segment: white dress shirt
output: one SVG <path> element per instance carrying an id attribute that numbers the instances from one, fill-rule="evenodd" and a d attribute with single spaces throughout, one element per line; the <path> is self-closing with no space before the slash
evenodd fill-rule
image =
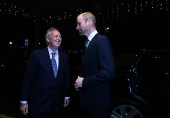
<path id="1" fill-rule="evenodd" d="M 56 52 L 55 50 L 56 55 L 55 53 L 55 60 L 57 65 L 57 69 L 58 71 L 59 63 L 59 59 L 58 48 Z M 47 46 L 50 57 L 51 60 L 52 58 L 52 53 L 53 51 L 48 47 Z"/>
<path id="2" fill-rule="evenodd" d="M 96 29 L 95 31 L 91 33 L 88 37 L 88 40 L 91 41 L 92 41 L 93 37 L 98 33 Z"/>

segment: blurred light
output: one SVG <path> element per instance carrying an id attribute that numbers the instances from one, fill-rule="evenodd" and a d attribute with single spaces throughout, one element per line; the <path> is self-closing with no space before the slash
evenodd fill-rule
<path id="1" fill-rule="evenodd" d="M 104 30 L 108 31 L 109 29 L 109 27 L 108 27 Z"/>
<path id="2" fill-rule="evenodd" d="M 25 46 L 28 46 L 28 39 L 25 39 Z"/>
<path id="3" fill-rule="evenodd" d="M 63 49 L 63 47 L 61 46 L 59 46 L 59 49 Z"/>
<path id="4" fill-rule="evenodd" d="M 14 43 L 10 42 L 8 43 L 11 45 Z"/>

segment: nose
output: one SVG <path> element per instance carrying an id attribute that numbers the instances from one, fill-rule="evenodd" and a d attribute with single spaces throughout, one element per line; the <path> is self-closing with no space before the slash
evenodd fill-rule
<path id="1" fill-rule="evenodd" d="M 78 30 L 79 29 L 78 24 L 76 28 Z"/>
<path id="2" fill-rule="evenodd" d="M 59 35 L 56 39 L 57 40 L 61 40 L 62 39 Z"/>

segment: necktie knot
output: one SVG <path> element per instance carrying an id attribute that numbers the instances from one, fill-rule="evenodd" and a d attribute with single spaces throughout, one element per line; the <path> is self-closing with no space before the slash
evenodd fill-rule
<path id="1" fill-rule="evenodd" d="M 55 57 L 55 54 L 57 53 L 53 52 L 52 53 L 52 57 Z"/>
<path id="2" fill-rule="evenodd" d="M 88 38 L 85 43 L 85 47 L 87 48 L 90 42 L 90 40 Z"/>

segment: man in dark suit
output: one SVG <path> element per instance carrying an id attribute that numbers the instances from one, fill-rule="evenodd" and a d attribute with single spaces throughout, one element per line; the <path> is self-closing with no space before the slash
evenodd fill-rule
<path id="1" fill-rule="evenodd" d="M 113 79 L 115 75 L 114 60 L 112 53 L 112 48 L 110 43 L 107 37 L 100 35 L 97 31 L 95 25 L 96 21 L 95 17 L 92 13 L 88 12 L 87 12 L 80 14 L 77 18 L 77 25 L 76 29 L 79 31 L 80 35 L 85 35 L 88 39 L 90 41 L 86 41 L 85 45 L 86 45 L 83 51 L 82 58 L 82 66 L 80 74 L 75 82 L 75 87 L 79 93 L 80 102 L 85 112 L 85 117 L 88 118 L 106 118 L 108 113 L 108 109 L 111 104 L 110 83 L 109 83 L 111 79 Z"/>
<path id="2" fill-rule="evenodd" d="M 27 115 L 28 112 L 28 118 L 44 118 L 45 115 L 49 118 L 57 118 L 59 109 L 62 105 L 63 101 L 64 103 L 64 107 L 68 106 L 69 102 L 68 92 L 69 82 L 69 71 L 68 54 L 65 53 L 58 49 L 62 41 L 60 32 L 56 29 L 54 28 L 50 28 L 47 32 L 45 36 L 48 47 L 43 49 L 33 51 L 31 55 L 30 56 L 28 65 L 21 92 L 21 96 L 20 98 L 21 102 L 20 109 L 23 114 Z"/>

